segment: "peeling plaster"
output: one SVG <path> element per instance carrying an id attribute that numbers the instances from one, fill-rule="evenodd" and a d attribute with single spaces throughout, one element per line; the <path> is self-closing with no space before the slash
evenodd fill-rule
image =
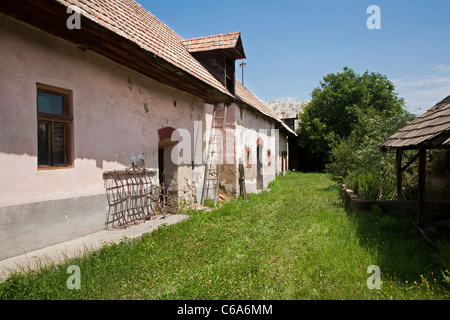
<path id="1" fill-rule="evenodd" d="M 143 93 L 141 89 L 139 89 L 140 94 L 143 100 L 143 104 L 146 115 L 147 113 L 148 115 L 149 111 L 148 105 L 145 98 Z"/>

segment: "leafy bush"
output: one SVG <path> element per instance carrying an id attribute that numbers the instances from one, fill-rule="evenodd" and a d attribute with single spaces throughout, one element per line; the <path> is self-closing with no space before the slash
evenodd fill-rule
<path id="1" fill-rule="evenodd" d="M 381 191 L 381 180 L 379 172 L 373 170 L 369 171 L 363 170 L 356 170 L 353 172 L 349 171 L 346 180 L 346 185 L 350 188 L 361 198 L 367 200 L 376 200 L 380 199 Z"/>
<path id="2" fill-rule="evenodd" d="M 450 243 L 447 242 L 449 241 L 438 241 L 439 251 L 439 252 L 435 254 L 445 270 L 441 270 L 443 278 L 443 282 L 444 282 L 448 285 L 450 285 L 450 271 L 449 273 L 450 267 Z"/>
<path id="3" fill-rule="evenodd" d="M 303 170 L 319 169 L 323 170 L 324 166 L 328 164 L 334 139 L 346 139 L 354 130 L 365 129 L 361 124 L 361 116 L 369 112 L 388 115 L 393 119 L 403 112 L 404 100 L 398 97 L 393 84 L 387 77 L 381 74 L 367 71 L 363 74 L 358 74 L 350 68 L 344 67 L 342 72 L 324 76 L 319 87 L 315 88 L 311 94 L 312 99 L 299 115 L 300 123 L 298 130 L 298 142 L 301 149 L 306 151 L 302 157 Z M 371 121 L 368 117 L 365 121 Z"/>
<path id="4" fill-rule="evenodd" d="M 448 149 L 445 149 L 441 150 L 433 150 L 431 153 L 431 159 L 429 167 L 430 171 L 438 175 L 450 175 L 450 150 Z"/>
<path id="5" fill-rule="evenodd" d="M 378 146 L 390 136 L 406 125 L 413 118 L 412 115 L 405 111 L 396 114 L 396 116 L 386 112 L 379 112 L 373 109 L 359 112 L 359 118 L 358 123 L 355 128 L 347 138 L 340 138 L 335 140 L 332 145 L 331 156 L 331 162 L 326 166 L 327 172 L 332 174 L 336 178 L 346 183 L 360 198 L 368 200 L 392 199 L 397 197 L 396 188 L 395 157 L 395 152 L 390 151 L 386 152 L 381 152 Z M 404 173 L 405 177 L 404 182 L 404 187 L 408 192 L 412 187 L 409 182 L 414 183 L 415 179 L 410 175 L 415 175 L 415 171 L 409 171 Z"/>

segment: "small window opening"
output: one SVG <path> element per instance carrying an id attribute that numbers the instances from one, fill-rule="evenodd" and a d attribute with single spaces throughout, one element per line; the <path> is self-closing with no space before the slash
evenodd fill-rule
<path id="1" fill-rule="evenodd" d="M 72 136 L 71 132 L 72 124 L 71 95 L 70 91 L 60 89 L 43 85 L 37 85 L 37 120 L 38 168 L 68 167 L 72 165 Z"/>

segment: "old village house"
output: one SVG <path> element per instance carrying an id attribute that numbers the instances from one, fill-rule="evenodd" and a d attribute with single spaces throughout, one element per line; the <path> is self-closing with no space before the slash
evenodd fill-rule
<path id="1" fill-rule="evenodd" d="M 227 109 L 222 129 L 224 139 L 220 180 L 221 192 L 235 197 L 239 196 L 239 163 L 244 167 L 247 192 L 256 192 L 266 187 L 275 176 L 287 169 L 289 139 L 296 134 L 284 125 L 266 105 L 235 80 L 235 60 L 245 58 L 240 32 L 185 40 L 133 0 L 111 1 L 89 0 L 46 0 L 24 1 L 2 0 L 0 4 L 1 77 L 0 82 L 1 109 L 0 116 L 0 238 L 2 259 L 94 232 L 106 228 L 109 206 L 105 190 L 105 173 L 129 169 L 133 162 L 140 164 L 146 177 L 147 185 L 160 185 L 163 181 L 171 193 L 189 202 L 198 203 L 202 201 L 205 177 L 205 158 L 195 159 L 196 152 L 191 152 L 191 161 L 176 150 L 183 142 L 179 137 L 189 132 L 193 149 L 208 150 L 213 123 L 221 117 L 215 111 Z M 74 13 L 72 5 L 79 9 L 80 28 L 70 29 L 66 21 Z M 200 142 L 195 140 L 196 135 L 203 137 Z"/>

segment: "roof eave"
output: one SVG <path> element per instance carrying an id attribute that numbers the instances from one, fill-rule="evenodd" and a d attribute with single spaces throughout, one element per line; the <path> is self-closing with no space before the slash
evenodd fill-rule
<path id="1" fill-rule="evenodd" d="M 227 52 L 237 60 L 244 59 L 246 59 L 246 57 L 243 46 L 241 37 L 240 32 L 233 32 L 238 35 L 238 37 L 235 42 L 234 45 L 226 47 L 212 48 L 205 49 L 197 48 L 189 48 L 189 47 L 188 43 L 196 39 L 200 39 L 207 38 L 209 37 L 202 37 L 189 39 L 185 40 L 184 44 L 187 49 L 190 53 L 205 52 L 210 52 L 223 51 Z M 218 36 L 220 35 L 215 35 Z"/>
<path id="2" fill-rule="evenodd" d="M 81 14 L 81 21 L 82 29 L 69 30 L 65 24 L 68 17 L 66 5 L 54 0 L 1 0 L 0 5 L 0 12 L 19 20 L 50 34 L 73 43 L 84 50 L 88 49 L 106 57 L 115 62 L 149 77 L 157 81 L 180 90 L 190 93 L 210 102 L 233 102 L 235 97 L 224 88 L 220 90 L 182 69 L 174 65 L 153 53 L 141 48 L 137 44 L 102 26 Z"/>
<path id="3" fill-rule="evenodd" d="M 437 149 L 446 148 L 450 147 L 450 131 L 447 131 L 440 133 L 429 139 L 414 144 L 412 143 L 401 143 L 397 140 L 392 141 L 394 142 L 389 142 L 389 139 L 381 144 L 378 148 L 383 152 L 384 152 L 390 149 L 398 149 L 409 150 L 422 148 L 431 149 Z"/>

